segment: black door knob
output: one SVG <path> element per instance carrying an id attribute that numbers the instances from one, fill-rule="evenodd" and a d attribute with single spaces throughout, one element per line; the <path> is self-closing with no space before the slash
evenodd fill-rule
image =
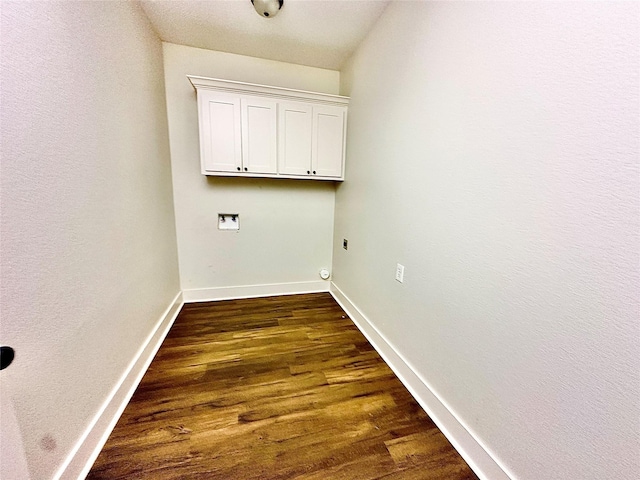
<path id="1" fill-rule="evenodd" d="M 243 170 L 248 171 L 248 168 L 246 167 L 243 168 L 245 169 Z"/>
<path id="2" fill-rule="evenodd" d="M 0 346 L 0 370 L 7 368 L 11 364 L 15 357 L 15 353 L 14 349 L 8 346 Z"/>
<path id="3" fill-rule="evenodd" d="M 239 167 L 236 168 L 238 169 L 236 170 L 241 171 L 241 168 Z"/>

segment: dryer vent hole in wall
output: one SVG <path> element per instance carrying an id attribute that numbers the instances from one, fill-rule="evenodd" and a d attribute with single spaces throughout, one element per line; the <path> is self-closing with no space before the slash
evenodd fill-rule
<path id="1" fill-rule="evenodd" d="M 224 214 L 218 213 L 218 229 L 222 230 L 239 231 L 239 214 L 235 213 L 231 214 Z"/>

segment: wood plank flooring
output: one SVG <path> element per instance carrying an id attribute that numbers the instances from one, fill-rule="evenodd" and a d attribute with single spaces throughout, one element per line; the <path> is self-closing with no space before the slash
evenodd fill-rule
<path id="1" fill-rule="evenodd" d="M 93 467 L 88 479 L 292 479 L 387 480 L 478 479 L 330 295 L 324 293 L 190 304 L 185 305 Z"/>

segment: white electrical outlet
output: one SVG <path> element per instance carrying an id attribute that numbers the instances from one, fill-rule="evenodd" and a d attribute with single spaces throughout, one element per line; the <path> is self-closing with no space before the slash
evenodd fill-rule
<path id="1" fill-rule="evenodd" d="M 405 267 L 402 265 L 398 263 L 396 267 L 396 269 L 395 280 L 401 283 L 403 283 L 404 271 Z"/>

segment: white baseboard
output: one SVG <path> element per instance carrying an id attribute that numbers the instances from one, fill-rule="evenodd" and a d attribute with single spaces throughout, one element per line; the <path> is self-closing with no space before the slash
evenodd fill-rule
<path id="1" fill-rule="evenodd" d="M 470 431 L 458 417 L 421 377 L 411 365 L 360 310 L 335 284 L 331 281 L 331 294 L 344 310 L 421 406 L 478 476 L 483 480 L 511 480 L 505 468 L 501 466 L 477 438 Z"/>
<path id="2" fill-rule="evenodd" d="M 91 468 L 124 410 L 174 322 L 183 304 L 182 292 L 178 294 L 161 317 L 153 330 L 142 345 L 124 373 L 85 432 L 54 477 L 55 480 L 64 479 L 84 479 L 89 472 Z"/>
<path id="3" fill-rule="evenodd" d="M 286 283 L 223 287 L 183 290 L 184 303 L 226 300 L 235 299 L 297 294 L 307 293 L 328 292 L 330 288 L 328 281 L 319 280 L 319 281 L 298 282 Z"/>

